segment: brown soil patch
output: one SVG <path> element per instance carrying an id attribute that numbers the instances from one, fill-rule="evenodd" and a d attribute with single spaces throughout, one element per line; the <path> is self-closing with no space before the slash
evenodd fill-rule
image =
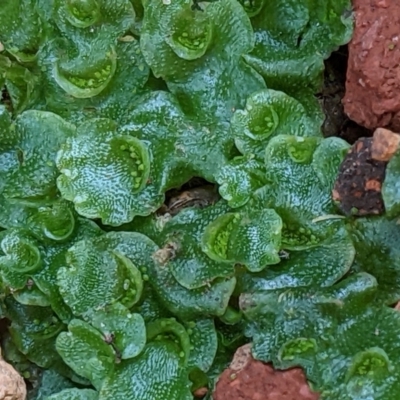
<path id="1" fill-rule="evenodd" d="M 217 384 L 216 389 L 213 395 L 213 400 L 315 400 L 319 400 L 319 394 L 311 391 L 308 385 L 303 371 L 299 368 L 295 368 L 283 371 L 278 370 L 274 370 L 272 366 L 252 359 L 250 345 L 246 345 L 239 348 L 235 354 L 233 361 L 228 369 L 223 372 Z"/>

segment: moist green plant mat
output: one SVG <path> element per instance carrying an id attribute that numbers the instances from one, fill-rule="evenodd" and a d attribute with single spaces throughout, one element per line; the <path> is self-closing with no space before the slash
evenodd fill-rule
<path id="1" fill-rule="evenodd" d="M 388 214 L 364 218 L 344 217 L 332 201 L 331 193 L 338 169 L 350 145 L 341 139 L 322 137 L 323 114 L 315 96 L 322 86 L 324 59 L 352 37 L 353 19 L 349 0 L 222 0 L 205 2 L 188 0 L 3 0 L 0 5 L 0 87 L 4 88 L 0 112 L 0 310 L 3 354 L 28 381 L 31 400 L 190 400 L 198 387 L 209 387 L 209 400 L 216 380 L 240 344 L 253 342 L 253 356 L 282 369 L 300 365 L 323 400 L 398 400 L 400 393 L 400 314 L 390 306 L 400 300 L 400 154 L 390 161 L 382 193 Z M 188 207 L 173 215 L 158 212 L 169 190 L 179 188 L 196 176 L 216 185 L 221 199 L 206 207 Z"/>

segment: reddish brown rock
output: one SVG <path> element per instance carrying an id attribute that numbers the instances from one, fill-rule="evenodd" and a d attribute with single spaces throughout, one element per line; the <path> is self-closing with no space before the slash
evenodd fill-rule
<path id="1" fill-rule="evenodd" d="M 282 371 L 275 370 L 269 365 L 253 359 L 251 355 L 251 350 L 249 344 L 238 349 L 232 362 L 229 368 L 223 372 L 216 386 L 216 389 L 213 395 L 213 400 L 319 400 L 319 394 L 311 391 L 308 385 L 304 374 L 302 370 L 298 368 Z"/>
<path id="2" fill-rule="evenodd" d="M 389 161 L 396 151 L 399 146 L 400 142 L 400 135 L 391 131 L 387 129 L 381 128 L 375 129 L 371 150 L 371 155 L 374 160 L 381 161 Z"/>
<path id="3" fill-rule="evenodd" d="M 384 128 L 376 129 L 372 138 L 361 138 L 352 146 L 339 168 L 339 170 L 332 194 L 333 199 L 337 204 L 343 213 L 347 215 L 356 215 L 360 216 L 380 214 L 384 212 L 384 204 L 381 192 L 383 182 L 384 182 L 387 163 L 396 151 L 400 143 L 400 135 Z"/>
<path id="4" fill-rule="evenodd" d="M 193 394 L 195 398 L 204 398 L 208 392 L 208 388 L 207 387 L 204 387 L 197 389 Z"/>
<path id="5" fill-rule="evenodd" d="M 1 348 L 0 351 L 0 400 L 25 400 L 27 395 L 26 388 L 24 381 L 22 378 L 12 366 L 4 361 L 1 354 Z"/>
<path id="6" fill-rule="evenodd" d="M 384 205 L 381 192 L 381 187 L 384 180 L 387 162 L 374 160 L 371 155 L 371 151 L 373 138 L 361 138 L 352 146 L 339 168 L 338 176 L 336 180 L 332 194 L 333 199 L 344 214 L 362 216 L 380 214 L 384 212 Z"/>
<path id="7" fill-rule="evenodd" d="M 355 28 L 352 40 L 349 45 L 349 58 L 346 85 L 346 93 L 343 100 L 345 111 L 349 118 L 370 129 L 384 126 L 399 131 L 400 123 L 400 1 L 390 0 L 353 0 L 355 15 Z"/>

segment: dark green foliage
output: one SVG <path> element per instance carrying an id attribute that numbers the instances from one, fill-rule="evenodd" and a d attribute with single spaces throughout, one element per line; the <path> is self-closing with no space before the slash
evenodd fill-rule
<path id="1" fill-rule="evenodd" d="M 383 193 L 389 215 L 357 219 L 341 216 L 331 199 L 332 186 L 348 145 L 339 138 L 322 139 L 322 114 L 314 94 L 320 89 L 324 58 L 351 38 L 352 22 L 349 0 L 206 1 L 178 0 L 4 0 L 0 7 L 0 88 L 5 88 L 9 96 L 0 107 L 0 317 L 11 321 L 3 344 L 5 357 L 23 372 L 43 370 L 30 394 L 32 400 L 191 399 L 194 390 L 206 384 L 211 388 L 237 347 L 252 340 L 255 356 L 280 368 L 302 365 L 323 400 L 397 400 L 400 387 L 400 316 L 388 306 L 400 300 L 398 155 L 390 162 Z M 158 212 L 169 189 L 178 188 L 196 176 L 219 185 L 220 200 L 209 207 L 185 209 L 173 216 Z"/>

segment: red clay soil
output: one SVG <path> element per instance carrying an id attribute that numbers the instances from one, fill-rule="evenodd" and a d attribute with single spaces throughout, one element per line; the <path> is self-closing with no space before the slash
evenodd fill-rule
<path id="1" fill-rule="evenodd" d="M 349 56 L 345 95 L 343 101 L 345 111 L 349 118 L 371 130 L 377 127 L 388 127 L 400 133 L 400 0 L 353 0 L 355 15 L 355 29 L 352 40 L 349 45 Z"/>
<path id="2" fill-rule="evenodd" d="M 304 374 L 302 370 L 298 368 L 283 371 L 275 370 L 269 365 L 253 359 L 251 355 L 251 350 L 249 345 L 245 345 L 237 350 L 232 363 L 228 369 L 224 371 L 220 377 L 213 395 L 213 400 L 319 400 L 319 394 L 311 391 L 308 385 Z"/>

